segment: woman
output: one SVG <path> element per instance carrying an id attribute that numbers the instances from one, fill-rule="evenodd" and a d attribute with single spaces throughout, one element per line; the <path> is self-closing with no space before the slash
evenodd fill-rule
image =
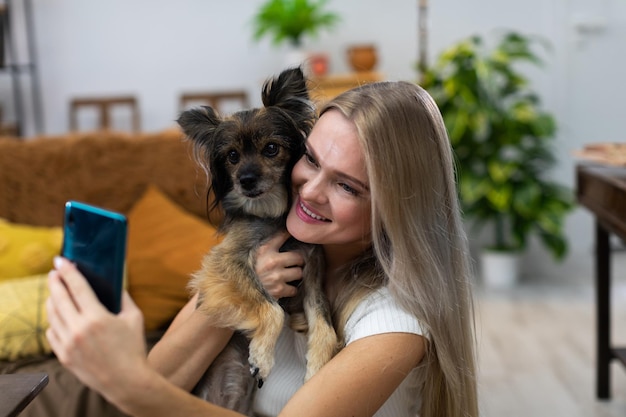
<path id="1" fill-rule="evenodd" d="M 308 382 L 302 386 L 303 363 L 297 335 L 286 329 L 281 336 L 274 369 L 255 399 L 255 410 L 263 415 L 306 416 L 477 416 L 473 321 L 470 288 L 470 268 L 456 194 L 452 154 L 441 116 L 432 98 L 420 87 L 404 81 L 369 84 L 339 95 L 322 109 L 320 118 L 307 139 L 306 153 L 293 169 L 294 202 L 287 219 L 287 231 L 301 241 L 323 245 L 327 266 L 324 287 L 334 309 L 334 323 L 346 346 Z M 51 297 L 47 306 L 51 327 L 46 334 L 60 361 L 86 383 L 130 415 L 142 416 L 179 415 L 229 416 L 238 414 L 199 400 L 188 393 L 232 335 L 232 331 L 208 326 L 209 319 L 194 310 L 194 299 L 182 310 L 162 340 L 146 359 L 140 312 L 125 293 L 122 312 L 117 316 L 110 315 L 96 301 L 88 285 L 68 261 L 59 259 L 50 277 Z M 292 296 L 296 290 L 286 283 L 299 278 L 302 259 L 296 254 L 277 251 L 287 236 L 277 236 L 264 247 L 256 267 L 266 288 L 275 297 Z"/>

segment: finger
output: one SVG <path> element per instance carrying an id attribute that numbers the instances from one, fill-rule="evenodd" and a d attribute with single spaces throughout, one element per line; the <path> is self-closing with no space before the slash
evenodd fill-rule
<path id="1" fill-rule="evenodd" d="M 286 267 L 293 267 L 295 266 L 300 267 L 304 266 L 305 261 L 303 256 L 300 252 L 296 251 L 290 251 L 288 252 L 282 252 L 280 255 L 281 263 Z"/>
<path id="2" fill-rule="evenodd" d="M 279 270 L 288 269 L 293 267 L 301 269 L 304 265 L 305 261 L 303 255 L 299 252 L 274 252 L 259 253 L 257 258 L 259 262 L 259 271 L 262 273 L 274 270 Z"/>
<path id="3" fill-rule="evenodd" d="M 55 268 L 60 274 L 70 296 L 75 305 L 77 310 L 81 312 L 97 311 L 105 309 L 98 299 L 91 287 L 82 274 L 78 270 L 76 266 L 67 259 L 60 257 L 55 257 L 54 262 Z"/>
<path id="4" fill-rule="evenodd" d="M 288 231 L 283 231 L 277 233 L 271 238 L 263 245 L 268 249 L 266 250 L 278 251 L 280 248 L 291 236 Z"/>
<path id="5" fill-rule="evenodd" d="M 122 311 L 129 311 L 133 312 L 138 310 L 138 308 L 136 304 L 132 298 L 129 294 L 127 290 L 124 290 L 122 296 Z"/>
<path id="6" fill-rule="evenodd" d="M 285 285 L 280 293 L 279 299 L 280 298 L 288 298 L 296 296 L 298 292 L 298 288 L 294 286 L 289 285 Z"/>
<path id="7" fill-rule="evenodd" d="M 52 350 L 62 362 L 63 354 L 62 350 L 62 345 L 58 336 L 55 329 L 51 325 L 45 332 L 46 337 L 49 343 Z"/>
<path id="8" fill-rule="evenodd" d="M 48 319 L 51 325 L 55 325 L 59 330 L 63 330 L 67 327 L 67 323 L 72 323 L 77 313 L 77 307 L 72 299 L 62 278 L 58 271 L 52 270 L 48 275 L 48 279 L 49 297 L 46 304 L 47 307 Z"/>
<path id="9" fill-rule="evenodd" d="M 49 326 L 45 334 L 52 350 L 62 363 L 66 363 L 69 354 L 67 353 L 66 346 L 67 341 L 71 340 L 71 332 L 66 321 L 59 312 L 57 306 L 59 302 L 68 303 L 71 307 L 75 309 L 73 302 L 69 299 L 64 285 L 60 277 L 56 271 L 51 271 L 49 277 L 50 295 L 45 304 Z M 59 291 L 66 297 L 68 297 L 65 301 L 60 301 Z"/>
<path id="10" fill-rule="evenodd" d="M 144 323 L 143 320 L 143 315 L 138 307 L 130 295 L 127 290 L 124 290 L 122 296 L 122 300 L 120 316 L 128 316 L 135 323 L 137 327 L 143 328 Z"/>
<path id="11" fill-rule="evenodd" d="M 48 324 L 48 328 L 54 330 L 56 336 L 56 340 L 60 339 L 58 335 L 59 333 L 67 334 L 67 330 L 65 322 L 61 318 L 58 313 L 56 309 L 53 301 L 50 296 L 46 301 L 45 305 L 47 317 Z"/>
<path id="12" fill-rule="evenodd" d="M 302 279 L 303 275 L 303 270 L 301 267 L 293 266 L 295 267 L 286 268 L 282 271 L 281 278 L 282 276 L 282 281 L 286 283 L 291 283 Z"/>

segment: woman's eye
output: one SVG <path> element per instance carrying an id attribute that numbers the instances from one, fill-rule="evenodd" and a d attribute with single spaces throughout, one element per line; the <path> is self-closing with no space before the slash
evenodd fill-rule
<path id="1" fill-rule="evenodd" d="M 263 152 L 264 156 L 272 157 L 277 155 L 279 151 L 279 145 L 278 145 L 274 143 L 269 143 L 264 147 Z"/>
<path id="2" fill-rule="evenodd" d="M 237 164 L 239 161 L 239 153 L 236 151 L 232 150 L 228 152 L 227 157 L 228 161 L 232 164 Z"/>
<path id="3" fill-rule="evenodd" d="M 347 184 L 343 183 L 338 184 L 343 188 L 343 190 L 352 195 L 357 196 L 359 195 L 358 191 Z"/>
<path id="4" fill-rule="evenodd" d="M 305 151 L 304 156 L 307 162 L 315 166 L 317 166 L 317 162 L 315 160 L 312 156 L 312 155 Z"/>

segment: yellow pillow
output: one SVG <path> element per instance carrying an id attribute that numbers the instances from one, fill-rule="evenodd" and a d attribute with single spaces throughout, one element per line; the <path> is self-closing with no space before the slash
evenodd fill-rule
<path id="1" fill-rule="evenodd" d="M 45 302 L 48 296 L 47 273 L 33 276 L 11 279 L 0 282 L 0 360 L 15 360 L 22 357 L 50 353 L 51 349 L 45 336 L 45 332 L 48 326 L 47 315 L 45 309 Z"/>
<path id="2" fill-rule="evenodd" d="M 173 202 L 155 186 L 149 186 L 145 193 L 135 204 L 128 214 L 128 234 L 127 257 L 128 289 L 131 296 L 143 313 L 146 330 L 158 329 L 169 323 L 189 299 L 189 293 L 186 287 L 191 273 L 199 268 L 203 257 L 220 239 L 215 228 L 208 223 L 191 214 Z"/>
<path id="3" fill-rule="evenodd" d="M 4 219 L 0 219 L 0 281 L 48 272 L 52 267 L 52 260 L 54 256 L 59 254 L 62 242 L 62 227 L 42 227 L 11 223 Z"/>

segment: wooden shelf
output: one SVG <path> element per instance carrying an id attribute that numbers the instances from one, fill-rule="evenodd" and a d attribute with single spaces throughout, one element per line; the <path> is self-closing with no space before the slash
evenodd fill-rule
<path id="1" fill-rule="evenodd" d="M 383 80 L 383 76 L 379 73 L 375 72 L 354 72 L 354 73 L 331 75 L 310 78 L 308 82 L 310 94 L 315 103 L 319 107 L 331 99 L 343 92 L 367 83 L 375 82 Z"/>

